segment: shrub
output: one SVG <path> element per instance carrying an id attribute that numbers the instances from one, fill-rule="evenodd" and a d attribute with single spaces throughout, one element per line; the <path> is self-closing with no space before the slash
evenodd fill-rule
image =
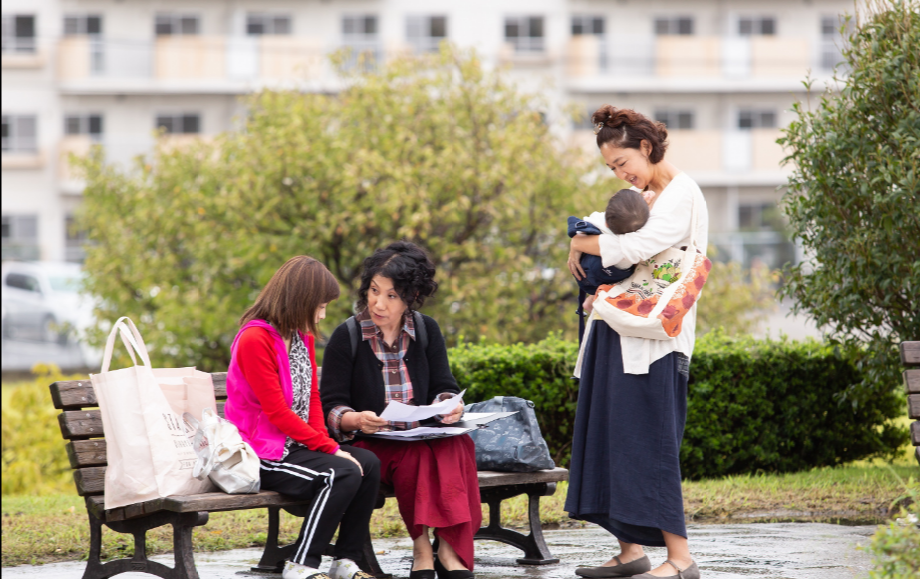
<path id="1" fill-rule="evenodd" d="M 907 430 L 888 421 L 903 414 L 903 398 L 891 389 L 884 389 L 857 407 L 841 395 L 864 378 L 863 372 L 833 348 L 815 341 L 759 341 L 749 337 L 730 338 L 718 331 L 699 338 L 691 365 L 687 425 L 681 451 L 682 473 L 692 479 L 760 471 L 789 472 L 820 466 L 830 466 L 874 456 L 895 458 L 907 438 Z"/>
<path id="2" fill-rule="evenodd" d="M 907 484 L 907 492 L 905 498 L 909 503 L 907 507 L 901 507 L 899 514 L 888 524 L 879 526 L 868 548 L 873 557 L 873 567 L 869 575 L 870 579 L 913 579 L 920 576 L 920 485 L 912 479 Z"/>
<path id="3" fill-rule="evenodd" d="M 681 452 L 683 476 L 693 479 L 762 471 L 787 472 L 832 465 L 875 456 L 894 457 L 907 439 L 906 430 L 888 422 L 902 413 L 903 400 L 893 391 L 875 397 L 856 408 L 839 395 L 862 378 L 861 371 L 831 348 L 817 342 L 767 341 L 729 337 L 717 330 L 698 339 L 691 367 L 687 425 Z M 555 461 L 561 466 L 568 465 L 577 399 L 577 384 L 570 379 L 578 344 L 553 337 L 532 345 L 463 345 L 450 350 L 451 366 L 461 388 L 467 388 L 466 401 L 484 400 L 497 395 L 514 395 L 534 401 L 541 427 Z"/>
<path id="4" fill-rule="evenodd" d="M 33 495 L 67 493 L 75 493 L 71 471 L 57 419 L 60 412 L 53 407 L 49 392 L 49 384 L 59 380 L 80 379 L 85 377 L 63 377 L 56 366 L 36 365 L 32 372 L 36 375 L 34 381 L 2 386 L 2 492 L 3 496 L 28 494 Z"/>

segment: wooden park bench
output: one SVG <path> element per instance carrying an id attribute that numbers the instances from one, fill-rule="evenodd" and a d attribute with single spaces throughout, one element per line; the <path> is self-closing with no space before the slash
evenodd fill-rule
<path id="1" fill-rule="evenodd" d="M 54 382 L 50 387 L 54 406 L 62 411 L 58 418 L 79 496 L 84 497 L 90 524 L 90 548 L 84 579 L 101 579 L 125 572 L 140 571 L 171 579 L 198 579 L 192 548 L 192 528 L 207 524 L 210 512 L 268 508 L 269 525 L 266 543 L 260 562 L 251 571 L 261 573 L 280 573 L 286 560 L 293 552 L 293 545 L 279 545 L 280 511 L 284 509 L 297 516 L 303 516 L 307 503 L 290 499 L 274 491 L 262 491 L 256 494 L 236 495 L 216 492 L 185 496 L 171 496 L 108 510 L 104 508 L 104 479 L 106 463 L 106 447 L 101 416 L 92 385 L 88 380 Z M 525 555 L 517 560 L 518 564 L 539 565 L 559 562 L 551 554 L 543 538 L 539 509 L 540 497 L 554 494 L 557 481 L 567 480 L 568 471 L 560 468 L 529 473 L 507 473 L 484 471 L 478 473 L 482 502 L 489 505 L 490 523 L 478 531 L 475 538 L 503 542 L 521 549 Z M 147 530 L 168 524 L 174 527 L 174 552 L 175 564 L 172 568 L 147 558 L 145 540 Z M 102 562 L 100 557 L 103 525 L 117 532 L 135 535 L 134 557 Z M 528 495 L 529 534 L 525 534 L 501 526 L 501 501 L 522 494 Z M 363 549 L 364 560 L 358 562 L 363 569 L 379 578 L 391 577 L 380 569 L 369 537 Z M 226 392 L 226 373 L 213 373 L 213 380 L 218 413 L 222 416 Z M 393 496 L 389 489 L 382 488 L 376 507 L 382 507 L 386 497 Z"/>
<path id="2" fill-rule="evenodd" d="M 903 372 L 904 381 L 908 399 L 908 413 L 910 418 L 915 420 L 910 424 L 911 440 L 915 448 L 915 457 L 920 464 L 920 341 L 905 341 L 900 344 L 901 363 L 905 366 L 914 367 Z"/>

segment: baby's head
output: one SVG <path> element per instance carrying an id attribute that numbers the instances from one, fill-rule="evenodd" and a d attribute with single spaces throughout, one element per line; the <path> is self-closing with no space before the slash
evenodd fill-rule
<path id="1" fill-rule="evenodd" d="M 608 228 L 616 234 L 623 234 L 636 231 L 645 225 L 649 217 L 649 206 L 641 194 L 631 189 L 623 189 L 611 196 L 606 209 L 605 218 Z"/>

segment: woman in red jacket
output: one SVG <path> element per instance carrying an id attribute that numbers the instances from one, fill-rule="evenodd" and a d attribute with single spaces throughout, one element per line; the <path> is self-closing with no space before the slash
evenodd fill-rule
<path id="1" fill-rule="evenodd" d="M 314 345 L 318 322 L 324 318 L 326 305 L 339 296 L 339 284 L 324 265 L 308 256 L 297 256 L 285 263 L 274 275 L 240 320 L 241 328 L 234 340 L 227 380 L 226 418 L 233 422 L 261 459 L 261 489 L 276 491 L 294 498 L 311 501 L 291 560 L 286 561 L 282 579 L 363 579 L 373 577 L 361 571 L 355 561 L 360 560 L 377 494 L 380 477 L 380 462 L 372 452 L 357 447 L 345 452 L 327 433 L 320 399 Z M 335 549 L 335 558 L 328 576 L 318 570 L 322 554 L 341 522 Z"/>

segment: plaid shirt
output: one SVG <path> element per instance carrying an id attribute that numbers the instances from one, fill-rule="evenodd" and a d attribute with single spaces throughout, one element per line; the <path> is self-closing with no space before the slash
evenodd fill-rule
<path id="1" fill-rule="evenodd" d="M 382 331 L 372 320 L 369 312 L 365 310 L 354 317 L 361 327 L 362 340 L 368 342 L 376 356 L 383 364 L 382 370 L 384 385 L 384 393 L 385 403 L 396 401 L 406 404 L 415 405 L 411 380 L 404 358 L 411 340 L 416 340 L 414 321 L 411 311 L 407 310 L 403 318 L 403 327 L 392 346 L 386 344 Z M 347 441 L 353 439 L 356 431 L 346 432 L 341 431 L 341 418 L 347 412 L 355 412 L 353 408 L 343 405 L 331 409 L 328 418 L 328 427 L 337 441 Z M 388 422 L 389 426 L 398 430 L 414 428 L 418 426 L 418 422 Z M 452 393 L 442 393 L 438 399 L 450 397 Z"/>

